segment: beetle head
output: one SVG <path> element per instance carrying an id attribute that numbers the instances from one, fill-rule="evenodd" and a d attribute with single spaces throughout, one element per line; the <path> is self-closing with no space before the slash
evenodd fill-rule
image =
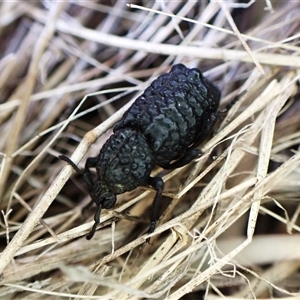
<path id="1" fill-rule="evenodd" d="M 83 176 L 83 178 L 86 183 L 87 184 L 89 193 L 93 202 L 99 207 L 105 208 L 107 209 L 113 207 L 116 201 L 116 195 L 111 193 L 108 188 L 106 184 L 102 182 L 97 180 L 95 181 L 93 180 L 91 171 L 87 168 L 83 170 L 79 169 L 74 163 L 71 159 L 64 155 L 59 156 L 60 159 L 65 161 L 70 164 L 77 173 Z"/>
<path id="2" fill-rule="evenodd" d="M 115 204 L 116 200 L 116 195 L 110 192 L 107 187 L 103 182 L 97 180 L 91 184 L 90 180 L 89 182 L 85 179 L 89 187 L 89 193 L 93 201 L 96 205 L 106 209 L 112 208 Z"/>
<path id="3" fill-rule="evenodd" d="M 116 199 L 116 195 L 111 193 L 103 182 L 97 180 L 93 182 L 90 170 L 86 170 L 85 173 L 82 174 L 85 182 L 87 183 L 89 191 L 90 196 L 92 201 L 85 207 L 87 207 L 93 202 L 97 205 L 97 209 L 94 216 L 94 224 L 91 230 L 87 236 L 85 237 L 89 240 L 94 236 L 97 226 L 100 222 L 100 215 L 102 208 L 108 209 L 113 207 L 115 205 Z"/>

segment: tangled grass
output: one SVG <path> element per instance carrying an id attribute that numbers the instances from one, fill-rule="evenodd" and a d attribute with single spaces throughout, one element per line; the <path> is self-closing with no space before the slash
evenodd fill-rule
<path id="1" fill-rule="evenodd" d="M 143 1 L 140 6 L 119 1 L 89 1 L 1 2 L 0 7 L 1 58 L 0 95 L 0 141 L 1 246 L 0 271 L 2 275 L 0 294 L 4 299 L 190 299 L 299 298 L 300 266 L 299 206 L 300 192 L 300 121 L 299 81 L 300 57 L 299 52 L 300 4 L 296 1 L 251 1 L 247 4 L 221 1 Z M 111 132 L 111 128 L 133 101 L 154 78 L 167 71 L 176 63 L 183 63 L 190 67 L 197 67 L 222 90 L 221 109 L 238 95 L 239 100 L 219 124 L 213 136 L 201 146 L 204 155 L 188 166 L 168 172 L 158 168 L 153 171 L 165 180 L 164 197 L 161 201 L 161 218 L 149 246 L 145 242 L 149 211 L 154 193 L 150 188 L 142 188 L 119 196 L 116 208 L 101 213 L 101 224 L 93 239 L 88 242 L 84 237 L 93 224 L 93 210 L 82 215 L 81 210 L 90 201 L 80 177 L 72 176 L 72 169 L 56 157 L 64 152 L 82 167 L 87 156 L 95 156 Z"/>

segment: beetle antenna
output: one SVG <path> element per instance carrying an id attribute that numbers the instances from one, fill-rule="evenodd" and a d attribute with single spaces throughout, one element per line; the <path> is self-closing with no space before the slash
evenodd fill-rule
<path id="1" fill-rule="evenodd" d="M 82 175 L 85 173 L 85 170 L 83 170 L 79 169 L 77 165 L 68 157 L 65 155 L 60 155 L 59 158 L 60 159 L 67 162 L 67 163 L 71 165 L 76 172 Z"/>
<path id="2" fill-rule="evenodd" d="M 97 208 L 96 212 L 94 216 L 94 219 L 95 223 L 94 223 L 92 228 L 88 235 L 86 237 L 87 240 L 89 240 L 94 236 L 96 229 L 100 222 L 100 215 L 102 207 L 101 203 Z"/>

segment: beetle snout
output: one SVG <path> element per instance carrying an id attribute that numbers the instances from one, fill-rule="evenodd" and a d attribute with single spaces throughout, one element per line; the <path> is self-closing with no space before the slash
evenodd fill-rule
<path id="1" fill-rule="evenodd" d="M 115 205 L 116 201 L 116 196 L 112 194 L 108 195 L 107 195 L 103 198 L 102 199 L 102 207 L 106 209 L 112 208 Z"/>

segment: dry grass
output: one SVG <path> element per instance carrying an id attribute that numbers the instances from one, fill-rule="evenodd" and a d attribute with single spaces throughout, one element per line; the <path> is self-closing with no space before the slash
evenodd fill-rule
<path id="1" fill-rule="evenodd" d="M 163 299 L 272 298 L 299 299 L 300 265 L 299 207 L 300 191 L 300 106 L 298 90 L 300 62 L 300 4 L 296 1 L 259 0 L 251 5 L 234 9 L 225 1 L 187 1 L 145 2 L 142 7 L 128 6 L 122 0 L 112 4 L 106 1 L 45 2 L 2 2 L 0 7 L 1 57 L 0 95 L 1 153 L 0 186 L 2 217 L 0 271 L 3 275 L 0 296 L 4 299 Z M 201 147 L 205 154 L 195 162 L 183 168 L 167 172 L 158 168 L 154 172 L 163 176 L 166 185 L 159 224 L 149 245 L 144 243 L 153 191 L 141 188 L 119 196 L 116 208 L 101 213 L 101 228 L 89 242 L 84 237 L 93 223 L 93 210 L 82 216 L 81 209 L 90 200 L 78 175 L 71 178 L 72 168 L 56 158 L 62 153 L 69 155 L 82 168 L 86 157 L 96 155 L 110 133 L 110 129 L 137 96 L 155 77 L 169 70 L 170 66 L 180 62 L 192 67 L 199 67 L 222 91 L 221 108 L 237 95 L 243 95 L 219 125 L 215 135 Z"/>

